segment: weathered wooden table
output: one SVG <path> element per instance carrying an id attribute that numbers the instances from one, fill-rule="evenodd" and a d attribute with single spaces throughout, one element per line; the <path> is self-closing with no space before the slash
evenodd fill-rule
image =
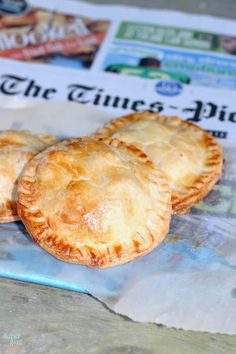
<path id="1" fill-rule="evenodd" d="M 108 354 L 150 354 L 154 353 L 165 354 L 190 354 L 207 353 L 218 354 L 223 353 L 230 354 L 236 353 L 236 336 L 202 333 L 172 329 L 152 324 L 135 323 L 127 318 L 114 314 L 102 304 L 90 296 L 74 292 L 56 289 L 38 285 L 19 282 L 5 279 L 0 279 L 0 353 L 22 353 L 33 354 L 37 353 Z M 192 0 L 136 0 L 132 1 L 126 0 L 118 0 L 113 2 L 149 7 L 175 9 L 189 12 L 209 14 L 236 19 L 236 0 L 210 0 L 206 1 Z M 108 3 L 113 1 L 101 1 L 93 0 L 94 3 Z"/>

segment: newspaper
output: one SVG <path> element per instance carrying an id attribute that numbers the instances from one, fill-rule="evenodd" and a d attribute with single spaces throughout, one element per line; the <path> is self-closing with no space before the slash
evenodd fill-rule
<path id="1" fill-rule="evenodd" d="M 144 79 L 170 81 L 177 82 L 181 85 L 195 85 L 236 89 L 236 44 L 235 21 L 212 18 L 208 16 L 188 15 L 172 11 L 139 9 L 134 7 L 94 5 L 77 1 L 39 0 L 22 0 L 18 1 L 6 0 L 0 3 L 0 57 L 26 61 L 31 61 L 93 71 L 94 72 L 107 71 L 119 74 L 136 76 Z"/>
<path id="2" fill-rule="evenodd" d="M 165 115 L 178 116 L 201 126 L 217 138 L 224 148 L 225 164 L 223 178 L 204 201 L 192 209 L 191 214 L 173 218 L 170 232 L 161 246 L 145 257 L 125 265 L 102 271 L 64 263 L 53 258 L 31 241 L 20 222 L 0 226 L 0 276 L 8 277 L 76 290 L 89 292 L 103 301 L 111 308 L 136 320 L 154 322 L 185 329 L 236 334 L 235 318 L 236 276 L 235 230 L 236 224 L 236 157 L 235 153 L 236 127 L 236 79 L 235 21 L 226 20 L 167 11 L 138 9 L 132 7 L 92 5 L 70 1 L 21 0 L 16 2 L 4 0 L 0 5 L 0 129 L 28 129 L 41 133 L 46 132 L 54 134 L 60 139 L 90 134 L 114 117 L 129 113 L 148 110 Z"/>

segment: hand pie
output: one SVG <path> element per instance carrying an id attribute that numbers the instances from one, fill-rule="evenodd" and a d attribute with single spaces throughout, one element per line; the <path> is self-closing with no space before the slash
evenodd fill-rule
<path id="1" fill-rule="evenodd" d="M 57 142 L 55 138 L 49 135 L 42 136 L 38 136 L 28 131 L 20 131 L 8 130 L 6 131 L 0 131 L 0 223 L 10 222 L 15 220 L 19 220 L 16 210 L 16 194 L 18 179 L 24 167 L 32 157 L 47 146 Z"/>
<path id="2" fill-rule="evenodd" d="M 189 122 L 181 120 L 180 118 L 159 116 L 154 113 L 145 112 L 143 113 L 135 113 L 115 120 L 108 124 L 93 136 L 97 139 L 107 137 L 115 138 L 133 145 L 144 151 L 147 155 L 166 175 L 170 185 L 172 193 L 172 204 L 173 212 L 177 214 L 185 213 L 190 208 L 208 194 L 208 193 L 220 177 L 222 170 L 222 150 L 215 140 L 205 131 L 199 127 Z"/>
<path id="3" fill-rule="evenodd" d="M 163 174 L 151 163 L 143 152 L 118 140 L 106 140 L 106 143 L 84 138 L 66 140 L 45 150 L 33 158 L 26 167 L 19 183 L 17 204 L 20 217 L 33 239 L 44 249 L 59 259 L 73 263 L 83 264 L 92 267 L 104 268 L 124 263 L 149 252 L 160 243 L 168 231 L 171 211 L 170 194 L 169 187 Z"/>

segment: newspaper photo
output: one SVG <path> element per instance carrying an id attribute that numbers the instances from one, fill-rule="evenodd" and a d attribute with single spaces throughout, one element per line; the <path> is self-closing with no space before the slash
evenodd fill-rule
<path id="1" fill-rule="evenodd" d="M 22 0 L 17 2 L 0 2 L 0 57 L 8 58 L 23 61 L 30 61 L 58 65 L 66 67 L 73 67 L 79 69 L 89 69 L 93 62 L 99 49 L 103 42 L 111 22 L 104 18 L 90 17 L 89 10 L 86 15 L 78 11 L 78 15 L 65 13 L 59 10 L 55 3 L 55 8 L 52 7 L 52 3 L 44 7 L 40 5 L 45 2 L 27 2 Z"/>
<path id="2" fill-rule="evenodd" d="M 147 79 L 152 79 L 173 80 L 185 84 L 191 84 L 204 86 L 236 88 L 236 37 L 224 35 L 217 33 L 205 32 L 189 28 L 185 28 L 164 26 L 148 23 L 128 21 L 124 21 L 120 24 L 103 64 L 104 71 L 114 72 L 120 74 L 138 76 Z"/>

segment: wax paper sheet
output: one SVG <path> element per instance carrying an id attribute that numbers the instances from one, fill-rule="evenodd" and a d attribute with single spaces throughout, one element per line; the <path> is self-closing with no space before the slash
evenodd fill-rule
<path id="1" fill-rule="evenodd" d="M 115 311 L 138 321 L 152 322 L 182 329 L 236 334 L 236 183 L 235 185 L 236 165 L 235 145 L 224 142 L 224 150 L 225 162 L 223 178 L 206 199 L 185 216 L 173 217 L 169 234 L 161 245 L 149 254 L 128 264 L 104 270 L 89 269 L 84 266 L 69 264 L 58 260 L 48 254 L 32 241 L 21 222 L 2 224 L 0 228 L 0 276 L 60 287 L 73 290 L 89 292 Z M 38 133 L 46 132 L 55 134 L 60 138 L 76 136 L 90 133 L 110 119 L 109 114 L 75 103 L 44 103 L 28 102 L 17 99 L 11 100 L 4 99 L 0 104 L 2 108 L 0 112 L 0 129 L 30 129 Z"/>

